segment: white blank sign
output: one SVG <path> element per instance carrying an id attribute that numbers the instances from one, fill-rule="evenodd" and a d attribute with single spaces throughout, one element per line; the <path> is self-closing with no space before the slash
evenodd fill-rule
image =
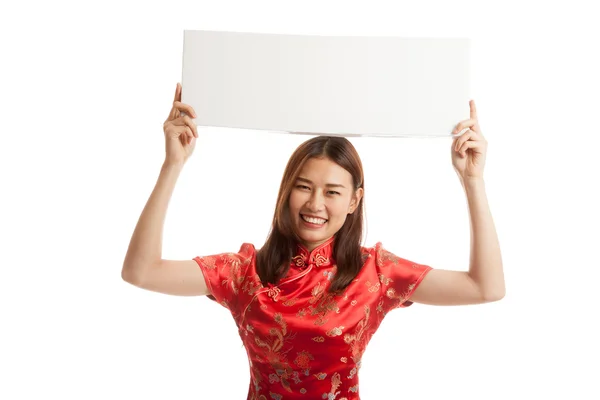
<path id="1" fill-rule="evenodd" d="M 470 49 L 469 39 L 289 35 L 186 30 L 184 34 L 182 84 L 182 101 L 191 105 L 197 113 L 196 125 L 301 133 L 347 136 L 379 136 L 398 137 L 449 136 L 456 123 L 468 118 Z"/>

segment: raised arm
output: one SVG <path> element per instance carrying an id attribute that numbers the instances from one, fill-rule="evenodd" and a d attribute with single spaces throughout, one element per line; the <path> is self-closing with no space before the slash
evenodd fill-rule
<path id="1" fill-rule="evenodd" d="M 495 301 L 502 299 L 505 293 L 505 286 L 502 261 L 499 243 L 491 213 L 488 204 L 483 180 L 476 180 L 465 184 L 465 190 L 469 207 L 471 233 L 470 256 L 469 272 L 434 269 L 429 272 L 410 298 L 412 302 L 436 305 L 458 305 L 477 304 Z"/>
<path id="2" fill-rule="evenodd" d="M 465 192 L 469 209 L 471 238 L 470 249 L 470 263 L 468 272 L 436 269 L 430 271 L 413 293 L 410 300 L 414 302 L 435 305 L 460 305 L 485 303 L 502 299 L 505 294 L 505 285 L 500 246 L 487 198 L 483 176 L 483 171 L 487 149 L 487 142 L 482 135 L 478 120 L 474 101 L 470 101 L 470 119 L 459 123 L 453 133 L 468 129 L 460 136 L 456 136 L 452 142 L 451 155 L 453 164 Z"/>
<path id="3" fill-rule="evenodd" d="M 181 103 L 181 87 L 178 83 L 172 109 L 163 127 L 165 135 L 166 149 L 166 156 L 155 187 L 144 208 L 133 233 L 123 264 L 121 275 L 124 280 L 138 287 L 163 293 L 178 295 L 202 295 L 209 294 L 203 275 L 195 261 L 191 260 L 172 261 L 162 259 L 162 236 L 167 209 L 178 178 L 188 158 L 192 154 L 197 136 L 196 126 L 188 115 L 195 117 L 194 111 L 190 106 Z"/>

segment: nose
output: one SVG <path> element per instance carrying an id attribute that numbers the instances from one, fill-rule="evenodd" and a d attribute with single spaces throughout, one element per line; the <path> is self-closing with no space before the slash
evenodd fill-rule
<path id="1" fill-rule="evenodd" d="M 321 212 L 324 208 L 324 197 L 321 192 L 322 191 L 316 190 L 314 191 L 313 191 L 306 205 L 307 209 L 312 212 L 316 213 Z"/>

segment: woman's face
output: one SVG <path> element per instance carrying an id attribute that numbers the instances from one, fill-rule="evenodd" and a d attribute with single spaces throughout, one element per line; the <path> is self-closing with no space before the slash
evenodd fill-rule
<path id="1" fill-rule="evenodd" d="M 363 189 L 354 190 L 351 174 L 339 165 L 326 158 L 311 158 L 306 162 L 299 175 L 290 194 L 289 203 L 292 222 L 296 232 L 307 249 L 311 251 L 334 235 L 343 225 L 347 215 L 354 212 L 362 197 Z"/>

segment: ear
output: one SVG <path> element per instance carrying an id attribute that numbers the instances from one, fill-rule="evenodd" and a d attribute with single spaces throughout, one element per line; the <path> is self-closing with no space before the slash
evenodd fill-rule
<path id="1" fill-rule="evenodd" d="M 355 192 L 351 200 L 348 211 L 348 214 L 353 214 L 353 213 L 359 205 L 364 193 L 363 188 L 358 188 Z"/>

